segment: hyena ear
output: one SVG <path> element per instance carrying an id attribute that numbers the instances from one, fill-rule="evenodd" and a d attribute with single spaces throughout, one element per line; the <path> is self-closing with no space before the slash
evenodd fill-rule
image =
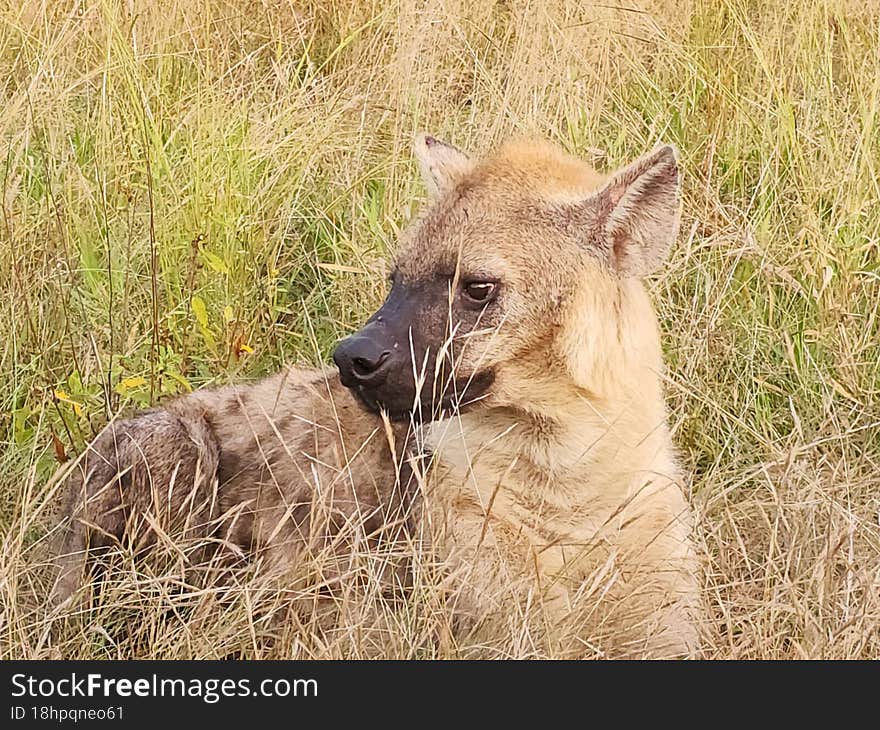
<path id="1" fill-rule="evenodd" d="M 599 239 L 593 241 L 605 253 L 612 268 L 621 275 L 639 277 L 647 275 L 658 269 L 665 259 L 678 233 L 680 210 L 680 178 L 677 149 L 666 144 L 615 173 L 610 182 L 590 199 L 592 206 L 597 206 L 599 211 L 598 230 L 593 230 Z"/>
<path id="2" fill-rule="evenodd" d="M 473 164 L 465 153 L 453 146 L 421 132 L 416 137 L 414 143 L 414 152 L 419 163 L 422 175 L 430 196 L 434 199 L 438 198 L 450 189 L 473 168 Z"/>

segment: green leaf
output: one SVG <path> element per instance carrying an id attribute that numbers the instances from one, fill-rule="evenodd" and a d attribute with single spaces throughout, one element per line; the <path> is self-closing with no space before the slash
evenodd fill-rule
<path id="1" fill-rule="evenodd" d="M 224 260 L 215 254 L 207 251 L 202 251 L 202 255 L 210 268 L 217 272 L 225 275 L 229 275 L 229 270 Z"/>
<path id="2" fill-rule="evenodd" d="M 207 328 L 208 324 L 206 305 L 203 299 L 197 296 L 193 296 L 191 302 L 192 309 L 197 321 L 202 328 Z"/>

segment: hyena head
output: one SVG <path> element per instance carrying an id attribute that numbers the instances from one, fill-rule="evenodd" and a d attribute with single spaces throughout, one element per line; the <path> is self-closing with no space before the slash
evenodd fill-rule
<path id="1" fill-rule="evenodd" d="M 644 291 L 637 280 L 659 267 L 677 233 L 679 206 L 679 174 L 676 151 L 664 145 L 607 178 L 585 163 L 545 144 L 508 143 L 495 154 L 477 163 L 457 148 L 424 134 L 416 139 L 415 149 L 430 196 L 430 206 L 405 234 L 392 268 L 390 294 L 362 329 L 341 342 L 333 355 L 343 381 L 370 409 L 387 411 L 394 420 L 416 416 L 425 421 L 459 410 L 481 406 L 515 406 L 518 401 L 538 399 L 566 382 L 582 389 L 590 387 L 590 363 L 606 348 L 620 347 L 629 327 L 642 327 L 622 312 L 621 298 L 629 291 Z"/>

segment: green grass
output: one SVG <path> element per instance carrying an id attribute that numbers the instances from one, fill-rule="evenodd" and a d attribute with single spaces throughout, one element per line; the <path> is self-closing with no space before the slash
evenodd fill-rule
<path id="1" fill-rule="evenodd" d="M 2 225 L 0 229 L 0 440 L 0 528 L 5 534 L 0 655 L 39 656 L 37 632 L 12 605 L 26 586 L 27 547 L 50 522 L 37 513 L 60 450 L 72 456 L 111 416 L 214 382 L 256 377 L 287 363 L 326 361 L 336 339 L 358 325 L 383 298 L 385 257 L 424 196 L 408 148 L 414 132 L 425 128 L 477 153 L 516 133 L 546 136 L 608 169 L 662 141 L 679 145 L 687 178 L 682 235 L 665 274 L 653 283 L 669 363 L 668 396 L 678 445 L 691 472 L 709 559 L 706 593 L 717 621 L 717 656 L 875 656 L 880 647 L 880 530 L 876 519 L 880 484 L 880 7 L 842 0 L 651 2 L 651 15 L 563 0 L 547 4 L 519 2 L 448 3 L 435 12 L 409 0 L 312 3 L 162 0 L 130 16 L 126 2 L 7 3 L 0 11 Z M 106 655 L 83 638 L 81 656 Z"/>

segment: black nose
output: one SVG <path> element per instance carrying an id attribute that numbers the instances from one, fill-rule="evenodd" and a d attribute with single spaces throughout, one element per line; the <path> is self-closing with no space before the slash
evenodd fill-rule
<path id="1" fill-rule="evenodd" d="M 342 382 L 345 386 L 350 387 L 357 385 L 376 385 L 385 379 L 388 363 L 391 353 L 371 337 L 358 333 L 347 338 L 338 345 L 333 355 L 333 359 L 339 369 Z"/>

